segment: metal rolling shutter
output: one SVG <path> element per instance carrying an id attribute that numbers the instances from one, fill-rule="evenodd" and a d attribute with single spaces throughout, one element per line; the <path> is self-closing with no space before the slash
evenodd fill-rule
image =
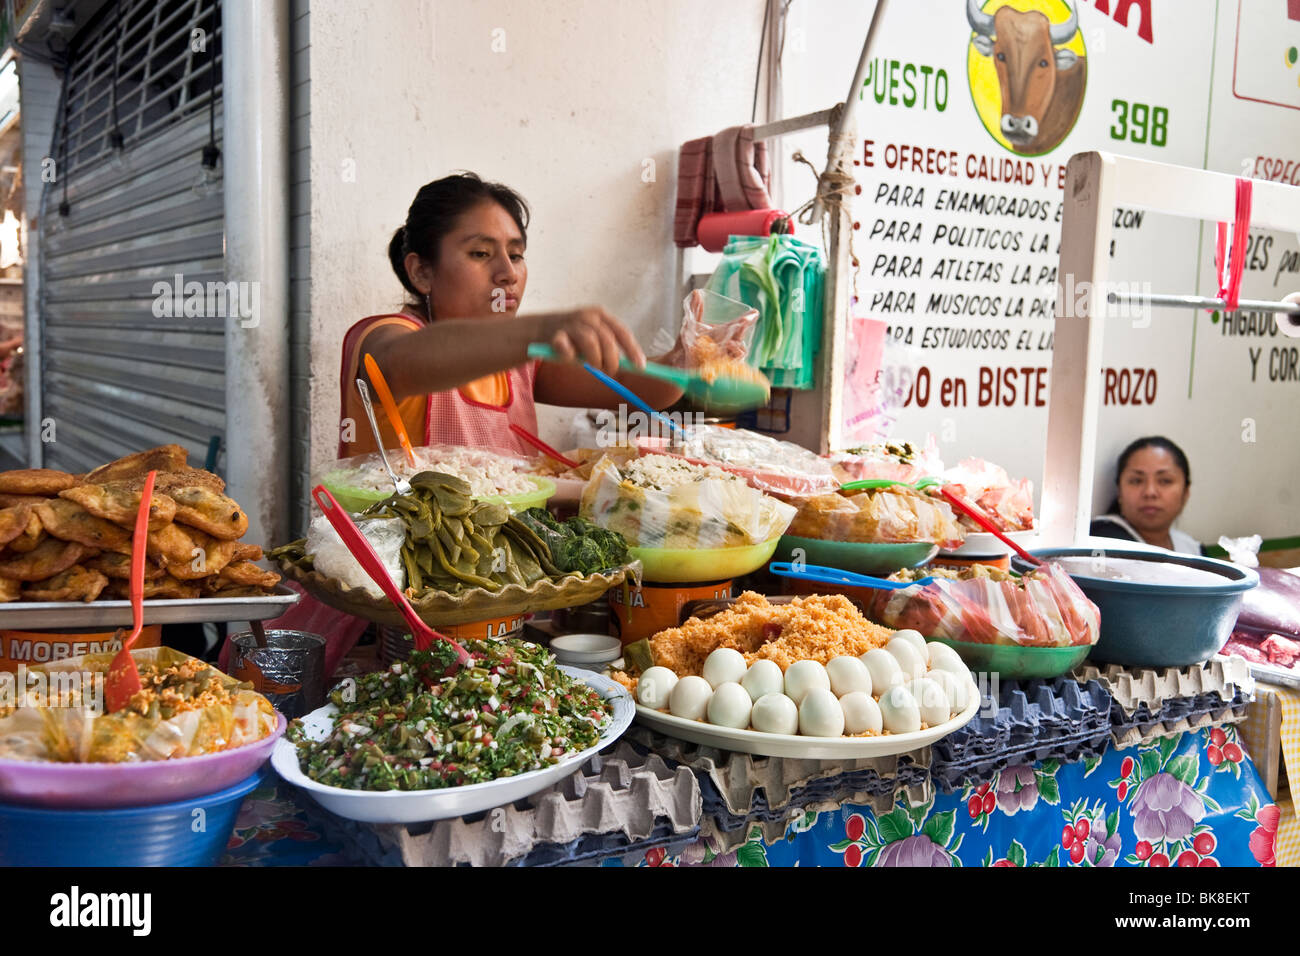
<path id="1" fill-rule="evenodd" d="M 65 87 L 66 123 L 57 127 L 52 154 L 63 168 L 43 196 L 45 234 L 40 289 L 42 421 L 53 421 L 55 441 L 43 445 L 44 465 L 78 472 L 142 448 L 173 442 L 188 447 L 193 462 L 202 463 L 211 437 L 225 435 L 225 317 L 158 315 L 156 283 L 224 283 L 223 199 L 220 184 L 204 197 L 193 191 L 209 129 L 209 53 L 191 51 L 191 29 L 210 31 L 213 0 L 172 0 L 162 3 L 122 0 L 118 92 L 119 125 L 126 143 L 124 168 L 112 163 L 110 97 L 119 31 L 113 8 L 107 8 L 77 37 Z M 218 59 L 216 132 L 221 145 L 220 64 Z M 59 216 L 65 183 L 70 216 Z M 207 37 L 208 50 L 219 54 L 219 42 Z"/>

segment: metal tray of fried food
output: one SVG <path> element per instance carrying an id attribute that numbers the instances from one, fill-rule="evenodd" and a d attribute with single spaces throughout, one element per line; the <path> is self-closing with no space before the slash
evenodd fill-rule
<path id="1" fill-rule="evenodd" d="M 146 599 L 143 603 L 144 625 L 161 624 L 250 621 L 271 619 L 280 616 L 296 603 L 301 595 L 280 584 L 271 593 L 260 596 L 218 597 L 183 599 Z M 132 623 L 130 600 L 114 599 L 89 602 L 11 602 L 0 605 L 0 628 L 13 630 L 114 627 L 130 627 Z"/>

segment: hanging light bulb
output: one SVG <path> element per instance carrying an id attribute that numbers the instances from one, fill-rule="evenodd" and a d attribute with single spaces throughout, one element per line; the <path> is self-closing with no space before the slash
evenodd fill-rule
<path id="1" fill-rule="evenodd" d="M 203 147 L 200 173 L 192 187 L 192 191 L 201 198 L 206 198 L 219 192 L 221 184 L 220 161 L 221 153 L 219 148 L 212 141 Z"/>

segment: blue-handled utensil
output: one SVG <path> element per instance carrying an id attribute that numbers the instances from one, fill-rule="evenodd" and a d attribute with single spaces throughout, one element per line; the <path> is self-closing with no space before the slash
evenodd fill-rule
<path id="1" fill-rule="evenodd" d="M 927 576 L 912 582 L 895 581 L 817 565 L 802 565 L 797 568 L 790 562 L 770 562 L 769 571 L 775 575 L 818 583 L 857 586 L 875 589 L 896 590 L 926 585 L 936 580 L 933 576 Z"/>
<path id="2" fill-rule="evenodd" d="M 686 437 L 683 430 L 668 418 L 653 408 L 634 392 L 621 383 L 584 361 L 581 366 L 589 373 L 627 401 L 666 426 L 674 436 Z M 533 343 L 528 348 L 527 354 L 529 358 L 553 361 L 564 361 L 550 346 L 543 343 Z"/>

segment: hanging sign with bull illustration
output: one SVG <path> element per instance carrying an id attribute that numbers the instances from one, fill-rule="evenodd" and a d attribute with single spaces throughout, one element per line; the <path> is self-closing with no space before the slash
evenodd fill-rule
<path id="1" fill-rule="evenodd" d="M 1002 146 L 1020 155 L 1033 156 L 1051 152 L 1064 140 L 1077 121 L 1086 91 L 1088 65 L 1083 34 L 1079 27 L 1077 13 L 1063 0 L 1037 0 L 1032 9 L 1017 9 L 1004 0 L 967 0 L 966 16 L 973 31 L 967 65 L 971 96 L 984 127 Z"/>

